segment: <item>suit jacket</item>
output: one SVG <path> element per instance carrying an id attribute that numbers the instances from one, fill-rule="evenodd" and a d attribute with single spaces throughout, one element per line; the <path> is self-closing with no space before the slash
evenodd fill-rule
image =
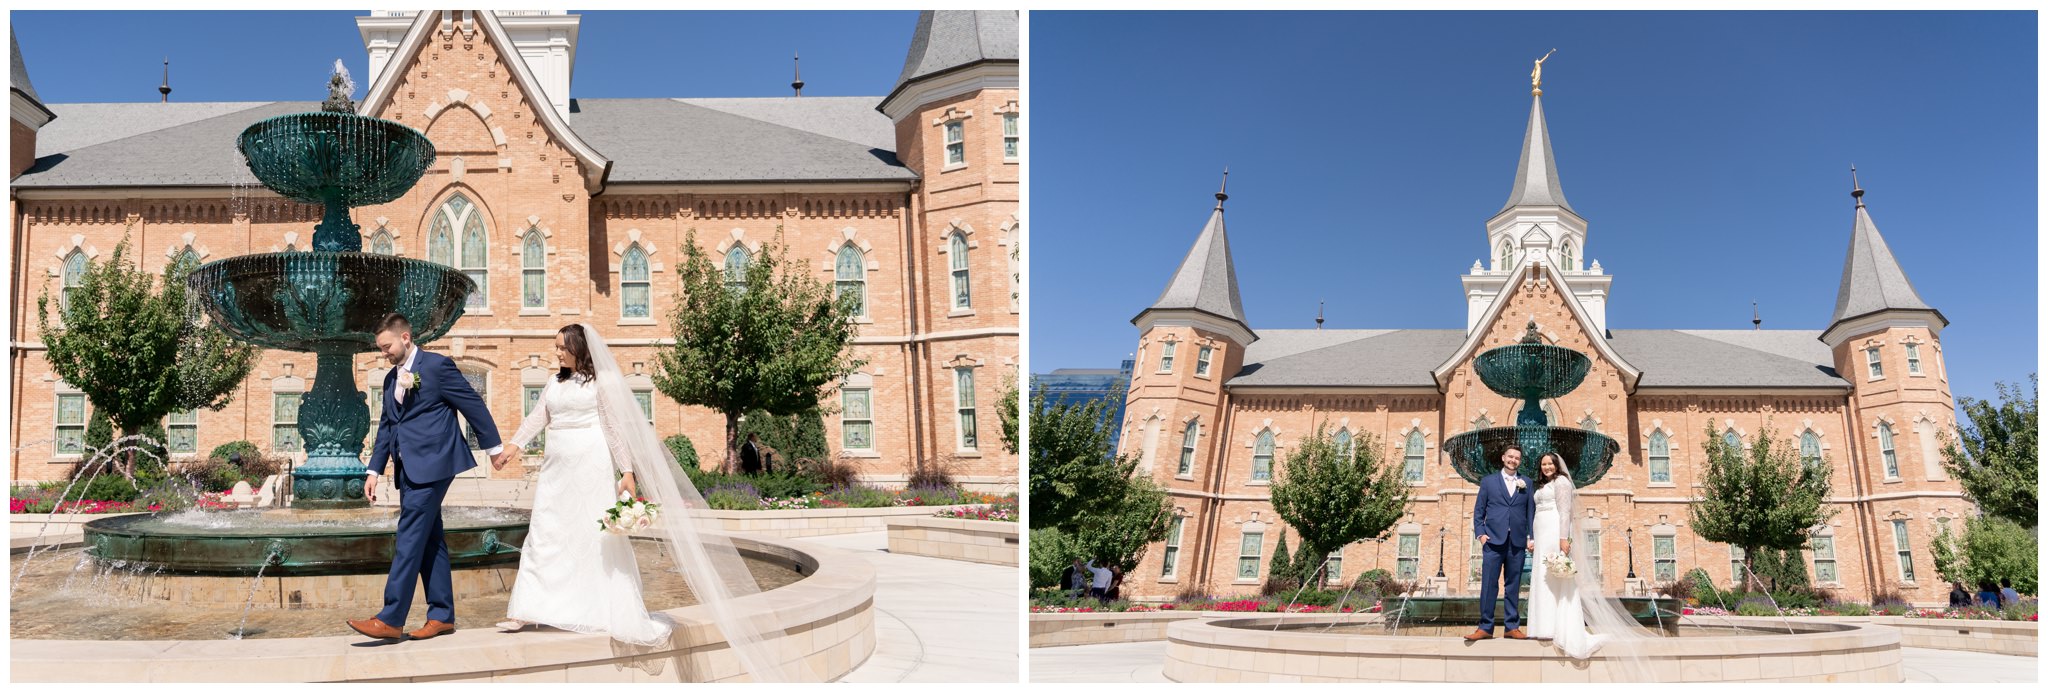
<path id="1" fill-rule="evenodd" d="M 1487 535 L 1489 544 L 1512 543 L 1517 546 L 1525 544 L 1530 540 L 1534 509 L 1534 484 L 1525 481 L 1526 486 L 1510 496 L 1504 478 L 1497 472 L 1482 477 L 1473 512 L 1473 536 Z"/>
<path id="2" fill-rule="evenodd" d="M 427 484 L 449 479 L 478 465 L 456 419 L 458 414 L 469 423 L 484 449 L 501 446 L 500 436 L 482 398 L 473 389 L 450 358 L 421 349 L 414 357 L 413 374 L 419 377 L 419 385 L 407 393 L 403 404 L 396 401 L 398 368 L 386 374 L 378 432 L 368 464 L 369 471 L 383 475 L 387 459 L 397 453 L 403 473 L 414 484 Z"/>

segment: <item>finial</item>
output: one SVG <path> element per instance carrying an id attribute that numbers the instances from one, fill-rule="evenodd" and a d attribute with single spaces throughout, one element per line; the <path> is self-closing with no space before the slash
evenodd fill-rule
<path id="1" fill-rule="evenodd" d="M 1865 206 L 1862 200 L 1865 191 L 1860 187 L 1860 181 L 1857 176 L 1856 168 L 1852 163 L 1851 167 L 1852 177 L 1852 184 L 1854 188 L 1851 193 L 1856 202 L 1856 207 L 1861 208 Z"/>
<path id="2" fill-rule="evenodd" d="M 1318 312 L 1315 320 L 1317 328 L 1315 329 L 1320 330 L 1325 322 L 1323 309 L 1325 301 L 1319 300 L 1318 305 Z"/>
<path id="3" fill-rule="evenodd" d="M 172 89 L 168 82 L 168 57 L 166 56 L 163 61 L 163 81 L 159 89 L 161 96 L 161 103 L 167 103 L 169 93 L 171 93 Z"/>
<path id="4" fill-rule="evenodd" d="M 1524 344 L 1540 344 L 1542 340 L 1539 333 L 1537 325 L 1532 318 L 1527 323 L 1525 335 L 1520 342 Z"/>
<path id="5" fill-rule="evenodd" d="M 794 89 L 796 98 L 800 98 L 802 89 L 805 84 L 800 75 L 800 54 L 793 54 L 794 58 L 795 77 L 791 85 Z"/>
<path id="6" fill-rule="evenodd" d="M 1757 306 L 1757 302 L 1753 300 L 1752 304 L 1753 306 L 1753 321 L 1754 329 L 1759 330 L 1762 321 Z"/>
<path id="7" fill-rule="evenodd" d="M 1222 184 L 1219 187 L 1219 191 L 1215 195 L 1217 201 L 1216 210 L 1223 210 L 1223 203 L 1229 198 L 1225 191 L 1227 188 L 1228 169 L 1226 165 L 1223 172 Z"/>

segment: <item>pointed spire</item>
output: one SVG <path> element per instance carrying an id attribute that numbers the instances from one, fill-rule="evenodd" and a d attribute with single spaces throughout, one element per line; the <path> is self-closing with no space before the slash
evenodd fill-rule
<path id="1" fill-rule="evenodd" d="M 801 98 L 801 91 L 805 83 L 801 78 L 800 71 L 800 54 L 793 53 L 794 58 L 794 80 L 791 85 L 795 93 L 796 98 Z"/>
<path id="2" fill-rule="evenodd" d="M 1315 321 L 1317 330 L 1321 330 L 1325 321 L 1323 308 L 1325 302 L 1319 299 L 1318 306 L 1318 311 Z"/>
<path id="3" fill-rule="evenodd" d="M 1851 241 L 1839 287 L 1837 304 L 1828 331 L 1823 334 L 1824 339 L 1845 321 L 1885 311 L 1922 311 L 1932 313 L 1943 327 L 1948 321 L 1935 309 L 1925 303 L 1917 293 L 1874 223 L 1863 201 L 1863 192 L 1852 168 L 1852 180 L 1855 186 L 1851 194 L 1856 201 Z"/>
<path id="4" fill-rule="evenodd" d="M 1224 202 L 1228 199 L 1227 190 L 1228 167 L 1223 168 L 1222 181 L 1219 186 L 1219 190 L 1215 195 L 1217 202 L 1215 210 L 1219 212 L 1223 210 Z"/>
<path id="5" fill-rule="evenodd" d="M 1245 319 L 1225 229 L 1223 202 L 1228 195 L 1219 187 L 1217 203 L 1208 221 L 1159 298 L 1146 312 L 1157 310 L 1193 310 L 1235 323 L 1236 327 L 1250 331 Z"/>
<path id="6" fill-rule="evenodd" d="M 1860 180 L 1857 175 L 1856 167 L 1852 163 L 1851 168 L 1853 189 L 1851 194 L 1857 208 L 1863 208 L 1864 204 L 1862 198 L 1864 194 L 1864 190 L 1860 187 Z"/>
<path id="7" fill-rule="evenodd" d="M 1753 300 L 1752 302 L 1753 310 L 1753 329 L 1760 331 L 1761 321 L 1760 314 L 1757 301 Z"/>
<path id="8" fill-rule="evenodd" d="M 1554 155 L 1550 143 L 1540 94 L 1533 97 L 1530 115 L 1510 197 L 1500 211 L 1504 212 L 1518 206 L 1557 206 L 1576 214 L 1563 195 Z"/>
<path id="9" fill-rule="evenodd" d="M 161 96 L 161 103 L 167 103 L 169 94 L 172 90 L 168 80 L 168 59 L 166 55 L 163 61 L 163 81 L 159 89 Z"/>

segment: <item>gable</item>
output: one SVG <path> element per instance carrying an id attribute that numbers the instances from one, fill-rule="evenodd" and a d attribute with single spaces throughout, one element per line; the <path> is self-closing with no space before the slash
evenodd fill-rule
<path id="1" fill-rule="evenodd" d="M 1432 372 L 1440 388 L 1447 388 L 1456 371 L 1470 367 L 1470 360 L 1483 350 L 1514 343 L 1521 339 L 1530 320 L 1534 319 L 1547 342 L 1578 350 L 1595 361 L 1587 380 L 1592 383 L 1605 366 L 1617 375 L 1626 391 L 1633 392 L 1643 373 L 1620 356 L 1574 296 L 1567 281 L 1544 262 L 1523 262 L 1507 279 L 1503 293 L 1495 299 L 1459 348 Z"/>
<path id="2" fill-rule="evenodd" d="M 536 140 L 562 148 L 575 158 L 587 193 L 602 191 L 612 162 L 576 134 L 549 101 L 523 58 L 519 57 L 497 16 L 490 12 L 442 10 L 420 12 L 358 107 L 358 113 L 400 122 L 426 132 L 450 107 L 460 104 L 484 122 L 495 150 L 503 153 L 509 139 Z M 470 146 L 466 137 L 460 146 Z"/>

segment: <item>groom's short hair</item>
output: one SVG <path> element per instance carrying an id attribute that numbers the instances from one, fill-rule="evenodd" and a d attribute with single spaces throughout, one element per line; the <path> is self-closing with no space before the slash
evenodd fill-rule
<path id="1" fill-rule="evenodd" d="M 1510 443 L 1504 447 L 1502 451 L 1503 457 L 1507 451 L 1511 450 L 1516 452 L 1525 454 L 1521 446 L 1517 443 Z"/>
<path id="2" fill-rule="evenodd" d="M 390 332 L 399 333 L 411 333 L 411 326 L 409 321 L 403 314 L 392 312 L 383 316 L 379 321 L 378 333 Z"/>

